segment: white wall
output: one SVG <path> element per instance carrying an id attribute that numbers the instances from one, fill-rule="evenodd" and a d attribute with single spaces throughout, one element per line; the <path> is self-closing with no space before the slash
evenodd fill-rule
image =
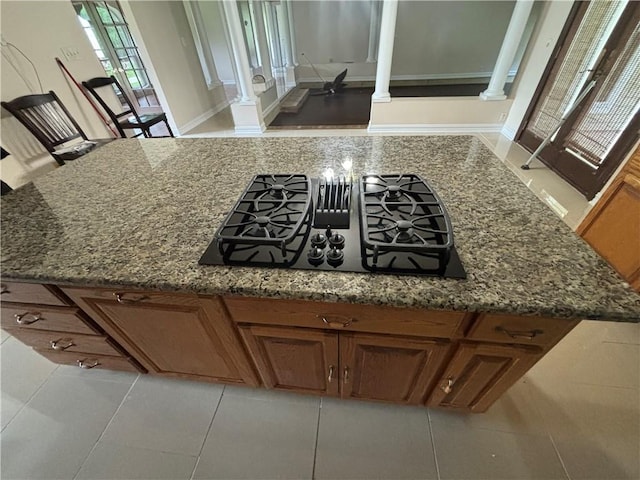
<path id="1" fill-rule="evenodd" d="M 161 90 L 160 100 L 169 109 L 173 122 L 179 133 L 184 133 L 212 115 L 218 103 L 225 101 L 222 88 L 209 90 L 206 84 L 184 8 L 181 1 L 122 1 L 126 19 L 130 25 L 136 42 L 151 64 L 146 67 L 154 72 L 154 86 Z M 134 15 L 131 19 L 127 14 Z"/>
<path id="2" fill-rule="evenodd" d="M 91 47 L 87 38 L 80 25 L 70 1 L 1 1 L 0 6 L 2 39 L 15 45 L 26 54 L 34 64 L 39 74 L 44 92 L 54 90 L 89 138 L 110 138 L 110 133 L 82 94 L 63 74 L 54 59 L 59 57 L 78 81 L 84 80 L 105 74 Z M 13 155 L 0 163 L 3 179 L 13 186 L 21 185 L 42 168 L 49 169 L 53 161 L 51 157 L 27 130 L 23 127 L 7 112 L 2 110 L 1 144 Z M 3 44 L 2 49 L 0 96 L 4 102 L 20 96 L 41 92 L 35 75 L 29 63 L 14 50 Z M 73 47 L 79 50 L 79 60 L 67 61 L 62 54 L 61 47 Z M 9 56 L 28 83 L 24 82 L 4 56 Z"/>
<path id="3" fill-rule="evenodd" d="M 207 34 L 214 59 L 219 78 L 223 83 L 230 84 L 236 84 L 235 76 L 231 58 L 225 36 L 222 13 L 219 8 L 218 1 L 212 1 L 200 1 L 199 4 L 203 20 L 207 28 Z"/>

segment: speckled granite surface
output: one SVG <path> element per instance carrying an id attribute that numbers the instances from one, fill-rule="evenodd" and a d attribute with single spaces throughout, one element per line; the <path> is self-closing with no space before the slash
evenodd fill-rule
<path id="1" fill-rule="evenodd" d="M 596 254 L 524 186 L 478 139 L 468 136 L 401 137 L 324 137 L 122 140 L 110 144 L 2 198 L 2 278 L 76 285 L 111 285 L 217 294 L 231 293 L 245 295 L 447 309 L 470 310 L 633 321 L 640 321 L 640 297 Z M 428 180 L 445 202 L 452 220 L 457 248 L 469 276 L 465 281 L 418 277 L 208 266 L 196 264 L 225 215 L 255 173 L 303 173 L 316 177 L 327 166 L 341 173 L 343 160 L 352 160 L 354 173 L 418 173 Z"/>

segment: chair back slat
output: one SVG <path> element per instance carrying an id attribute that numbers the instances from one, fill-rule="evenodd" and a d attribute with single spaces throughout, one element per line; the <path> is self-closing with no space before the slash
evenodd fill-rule
<path id="1" fill-rule="evenodd" d="M 113 75 L 109 77 L 98 77 L 82 82 L 82 84 L 92 95 L 102 107 L 115 125 L 123 138 L 127 137 L 121 125 L 119 120 L 124 117 L 133 116 L 139 122 L 141 121 L 139 116 L 133 105 L 120 84 L 116 78 Z M 98 88 L 105 87 L 108 86 L 112 86 L 116 88 L 129 108 L 119 113 L 114 112 L 96 90 Z"/>

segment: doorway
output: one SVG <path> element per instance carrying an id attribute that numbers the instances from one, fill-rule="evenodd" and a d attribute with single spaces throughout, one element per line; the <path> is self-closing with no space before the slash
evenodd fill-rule
<path id="1" fill-rule="evenodd" d="M 632 1 L 602 2 L 577 2 L 550 63 L 517 136 L 517 142 L 532 152 L 556 129 L 562 118 L 566 116 L 566 121 L 552 137 L 552 142 L 539 153 L 538 158 L 590 200 L 599 192 L 637 140 L 640 121 L 640 3 Z M 571 113 L 571 108 L 582 93 L 592 87 Z"/>

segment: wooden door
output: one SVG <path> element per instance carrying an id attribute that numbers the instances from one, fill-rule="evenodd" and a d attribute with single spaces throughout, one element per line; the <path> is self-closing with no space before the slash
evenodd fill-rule
<path id="1" fill-rule="evenodd" d="M 412 339 L 383 335 L 340 333 L 341 381 L 342 397 L 386 401 L 398 403 L 419 404 L 424 403 L 428 390 L 444 360 L 449 344 L 443 341 Z"/>
<path id="2" fill-rule="evenodd" d="M 257 385 L 257 380 L 248 359 L 219 298 L 201 298 L 194 295 L 174 295 L 146 292 L 128 292 L 97 289 L 63 288 L 65 292 L 135 358 L 152 373 L 163 375 L 240 384 Z"/>
<path id="3" fill-rule="evenodd" d="M 552 135 L 563 117 L 566 123 L 551 137 L 551 141 L 537 157 L 591 200 L 599 192 L 639 137 L 640 117 L 637 106 L 640 98 L 640 2 L 592 2 L 576 2 L 570 25 L 559 42 L 542 84 L 539 88 L 521 127 L 517 141 L 531 151 L 535 150 L 547 136 Z M 589 92 L 580 103 L 576 101 L 582 92 Z M 567 115 L 573 104 L 578 105 L 571 115 Z M 591 80 L 595 80 L 595 87 L 588 91 Z"/>
<path id="4" fill-rule="evenodd" d="M 269 388 L 315 394 L 337 396 L 339 392 L 338 334 L 317 330 L 280 327 L 267 327 L 252 325 L 244 325 L 240 327 L 241 334 L 258 370 L 263 383 Z"/>
<path id="5" fill-rule="evenodd" d="M 428 405 L 432 406 L 465 409 L 475 412 L 484 412 L 496 400 L 542 357 L 542 351 L 534 347 L 502 346 L 480 343 L 461 345 L 429 398 Z"/>

